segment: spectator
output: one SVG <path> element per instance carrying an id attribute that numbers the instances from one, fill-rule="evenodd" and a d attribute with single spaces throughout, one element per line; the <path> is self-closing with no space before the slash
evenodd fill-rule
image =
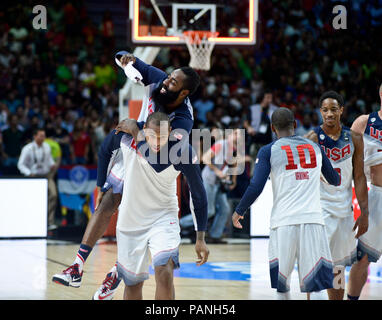
<path id="1" fill-rule="evenodd" d="M 103 46 L 110 49 L 114 48 L 114 25 L 112 20 L 110 11 L 106 11 L 104 14 L 100 27 L 100 30 L 102 38 Z"/>
<path id="2" fill-rule="evenodd" d="M 37 129 L 33 136 L 33 141 L 23 147 L 17 166 L 22 174 L 27 177 L 43 177 L 48 178 L 48 229 L 51 230 L 56 228 L 55 221 L 55 213 L 57 202 L 57 192 L 55 183 L 53 178 L 57 167 L 52 157 L 49 145 L 44 141 L 46 136 L 44 129 Z"/>
<path id="3" fill-rule="evenodd" d="M 95 77 L 96 85 L 99 89 L 100 88 L 104 86 L 106 84 L 110 86 L 114 86 L 116 81 L 117 76 L 116 72 L 111 65 L 107 63 L 107 59 L 106 55 L 102 55 L 99 64 L 95 66 L 94 70 L 96 78 Z"/>
<path id="4" fill-rule="evenodd" d="M 82 34 L 85 40 L 85 45 L 91 48 L 94 44 L 95 42 L 95 38 L 97 33 L 97 29 L 96 28 L 93 24 L 92 20 L 89 18 L 87 18 L 85 23 L 82 29 Z"/>
<path id="5" fill-rule="evenodd" d="M 70 134 L 72 151 L 72 158 L 75 164 L 87 164 L 89 159 L 90 141 L 89 135 L 85 132 L 84 128 L 84 124 L 82 119 L 77 119 L 74 125 L 73 132 Z"/>
<path id="6" fill-rule="evenodd" d="M 8 95 L 7 99 L 2 100 L 4 101 L 4 102 L 7 106 L 10 113 L 15 113 L 18 106 L 20 106 L 22 102 L 21 101 L 21 100 L 17 98 L 17 91 L 15 90 L 11 90 Z"/>
<path id="7" fill-rule="evenodd" d="M 53 21 L 57 27 L 57 31 L 61 31 L 63 30 L 64 22 L 64 11 L 61 6 L 60 1 L 61 0 L 54 0 L 52 5 L 47 7 L 49 8 L 47 9 L 48 13 L 48 21 Z"/>
<path id="8" fill-rule="evenodd" d="M 79 78 L 79 80 L 83 83 L 84 87 L 81 93 L 83 98 L 89 99 L 91 96 L 91 91 L 94 87 L 95 86 L 96 74 L 95 76 L 93 65 L 91 61 L 87 61 L 85 65 L 84 70 L 80 73 Z"/>
<path id="9" fill-rule="evenodd" d="M 56 138 L 55 137 L 55 130 L 53 129 L 53 125 L 52 123 L 48 123 L 46 129 L 47 127 L 46 133 L 47 139 L 46 137 L 45 142 L 49 145 L 51 152 L 52 157 L 56 165 L 56 169 L 60 166 L 62 158 L 62 152 L 61 147 Z"/>
<path id="10" fill-rule="evenodd" d="M 20 16 L 15 22 L 13 27 L 9 30 L 9 35 L 13 37 L 12 46 L 12 50 L 11 51 L 15 53 L 20 53 L 22 49 L 23 42 L 27 39 L 28 35 L 27 29 L 22 25 L 22 21 Z"/>
<path id="11" fill-rule="evenodd" d="M 2 127 L 6 125 L 9 112 L 9 110 L 6 104 L 1 102 L 0 103 L 0 131 Z"/>
<path id="12" fill-rule="evenodd" d="M 73 74 L 71 68 L 71 58 L 68 54 L 64 59 L 65 63 L 58 66 L 56 71 L 57 81 L 57 89 L 58 93 L 66 93 L 68 90 L 68 84 L 69 80 L 73 79 Z"/>
<path id="13" fill-rule="evenodd" d="M 59 143 L 62 153 L 61 163 L 64 165 L 67 165 L 72 163 L 72 157 L 71 150 L 70 137 L 69 133 L 62 125 L 62 118 L 61 116 L 57 116 L 54 120 L 52 126 L 52 130 L 53 130 L 51 135 L 53 139 Z"/>
<path id="14" fill-rule="evenodd" d="M 198 120 L 202 121 L 205 125 L 207 122 L 207 113 L 213 109 L 214 107 L 214 102 L 210 99 L 209 98 L 207 94 L 207 91 L 204 87 L 200 98 L 201 99 L 196 100 L 193 105 L 194 108 L 198 111 L 197 116 L 198 114 Z"/>
<path id="15" fill-rule="evenodd" d="M 250 147 L 250 152 L 251 156 L 255 157 L 260 147 L 269 143 L 272 142 L 272 133 L 270 123 L 270 119 L 274 111 L 278 108 L 273 102 L 273 95 L 271 91 L 265 90 L 263 94 L 259 98 L 259 103 L 250 106 L 247 118 L 244 122 L 244 127 L 246 128 L 249 135 L 248 143 Z"/>
<path id="16" fill-rule="evenodd" d="M 40 120 L 38 116 L 36 115 L 34 115 L 30 120 L 29 126 L 24 132 L 24 138 L 23 136 L 24 142 L 28 143 L 32 141 L 33 139 L 33 135 L 36 131 L 38 129 L 41 127 L 40 124 Z"/>
<path id="17" fill-rule="evenodd" d="M 222 238 L 226 223 L 231 212 L 227 197 L 227 192 L 234 189 L 236 186 L 236 175 L 230 176 L 226 174 L 229 172 L 228 164 L 232 164 L 232 158 L 237 145 L 238 130 L 234 130 L 226 139 L 222 139 L 215 142 L 211 149 L 204 153 L 202 160 L 205 165 L 202 171 L 202 175 L 207 195 L 208 207 L 208 218 L 214 217 L 212 225 L 209 229 L 209 235 L 207 241 L 211 243 L 221 244 L 226 243 Z M 182 228 L 186 228 L 192 226 L 193 222 L 192 217 L 189 215 L 180 219 L 180 224 Z"/>
<path id="18" fill-rule="evenodd" d="M 17 170 L 17 164 L 21 151 L 24 142 L 23 137 L 24 139 L 24 133 L 19 129 L 18 119 L 17 115 L 13 114 L 9 117 L 9 127 L 2 131 L 3 147 L 3 156 L 2 154 L 3 162 L 3 166 L 5 169 L 5 173 L 14 175 L 18 173 Z"/>
<path id="19" fill-rule="evenodd" d="M 39 86 L 44 84 L 46 75 L 46 73 L 41 64 L 41 63 L 40 59 L 36 58 L 35 57 L 33 64 L 28 73 L 28 78 L 31 84 Z"/>
<path id="20" fill-rule="evenodd" d="M 302 124 L 296 129 L 296 135 L 301 136 L 303 136 L 312 130 L 312 121 L 311 114 L 309 113 L 305 113 Z"/>
<path id="21" fill-rule="evenodd" d="M 77 32 L 78 25 L 75 23 L 79 23 L 78 18 L 78 13 L 76 9 L 70 1 L 68 1 L 65 5 L 63 9 L 64 13 L 64 19 L 65 33 L 71 37 L 74 37 L 76 32 Z"/>

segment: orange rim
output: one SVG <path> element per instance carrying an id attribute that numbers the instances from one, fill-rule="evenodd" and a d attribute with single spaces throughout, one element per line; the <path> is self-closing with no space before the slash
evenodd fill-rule
<path id="1" fill-rule="evenodd" d="M 209 38 L 207 39 L 213 38 L 217 38 L 219 34 L 218 32 L 206 31 L 192 30 L 194 31 L 184 31 L 183 34 L 184 37 L 187 38 L 190 43 L 195 43 L 199 44 L 204 37 Z"/>

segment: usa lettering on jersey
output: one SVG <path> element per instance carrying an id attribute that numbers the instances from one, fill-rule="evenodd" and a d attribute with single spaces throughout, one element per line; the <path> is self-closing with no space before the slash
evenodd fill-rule
<path id="1" fill-rule="evenodd" d="M 352 145 L 348 144 L 341 148 L 336 147 L 332 148 L 326 147 L 323 145 L 321 145 L 322 148 L 328 158 L 334 161 L 338 161 L 342 159 L 348 157 L 346 156 L 351 156 L 351 146 Z"/>
<path id="2" fill-rule="evenodd" d="M 370 136 L 373 138 L 382 142 L 382 130 L 379 130 L 375 128 L 372 126 L 370 126 Z"/>

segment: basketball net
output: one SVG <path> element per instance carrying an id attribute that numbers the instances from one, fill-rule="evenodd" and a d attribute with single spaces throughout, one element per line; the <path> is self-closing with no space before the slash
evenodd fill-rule
<path id="1" fill-rule="evenodd" d="M 190 61 L 189 66 L 195 69 L 206 70 L 210 70 L 210 60 L 212 51 L 215 45 L 214 39 L 218 36 L 218 32 L 204 31 L 184 31 L 183 34 L 183 38 L 186 43 L 188 49 L 190 54 Z"/>

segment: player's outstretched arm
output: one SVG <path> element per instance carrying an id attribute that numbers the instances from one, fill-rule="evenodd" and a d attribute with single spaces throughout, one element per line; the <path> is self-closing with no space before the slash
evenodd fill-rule
<path id="1" fill-rule="evenodd" d="M 367 181 L 366 177 L 364 173 L 364 147 L 363 138 L 361 134 L 351 131 L 353 141 L 355 150 L 353 156 L 353 174 L 355 193 L 360 207 L 361 213 L 355 223 L 353 230 L 358 229 L 356 236 L 356 238 L 367 232 L 368 228 L 368 218 L 369 214 L 368 207 L 368 194 Z"/>
<path id="2" fill-rule="evenodd" d="M 189 157 L 187 162 L 184 161 L 176 165 L 174 165 L 175 169 L 181 171 L 187 179 L 191 195 L 192 202 L 191 207 L 191 211 L 195 218 L 196 222 L 195 227 L 197 234 L 195 249 L 198 258 L 197 265 L 199 266 L 208 261 L 209 251 L 205 242 L 205 232 L 207 228 L 208 211 L 207 210 L 208 205 L 206 192 L 203 183 L 200 167 L 198 162 L 194 161 L 196 153 L 189 144 Z"/>
<path id="3" fill-rule="evenodd" d="M 243 219 L 244 214 L 247 210 L 258 197 L 263 190 L 271 170 L 270 158 L 272 143 L 263 147 L 259 150 L 255 165 L 253 177 L 252 178 L 250 184 L 246 190 L 232 217 L 233 225 L 238 228 L 241 228 L 240 219 Z"/>

